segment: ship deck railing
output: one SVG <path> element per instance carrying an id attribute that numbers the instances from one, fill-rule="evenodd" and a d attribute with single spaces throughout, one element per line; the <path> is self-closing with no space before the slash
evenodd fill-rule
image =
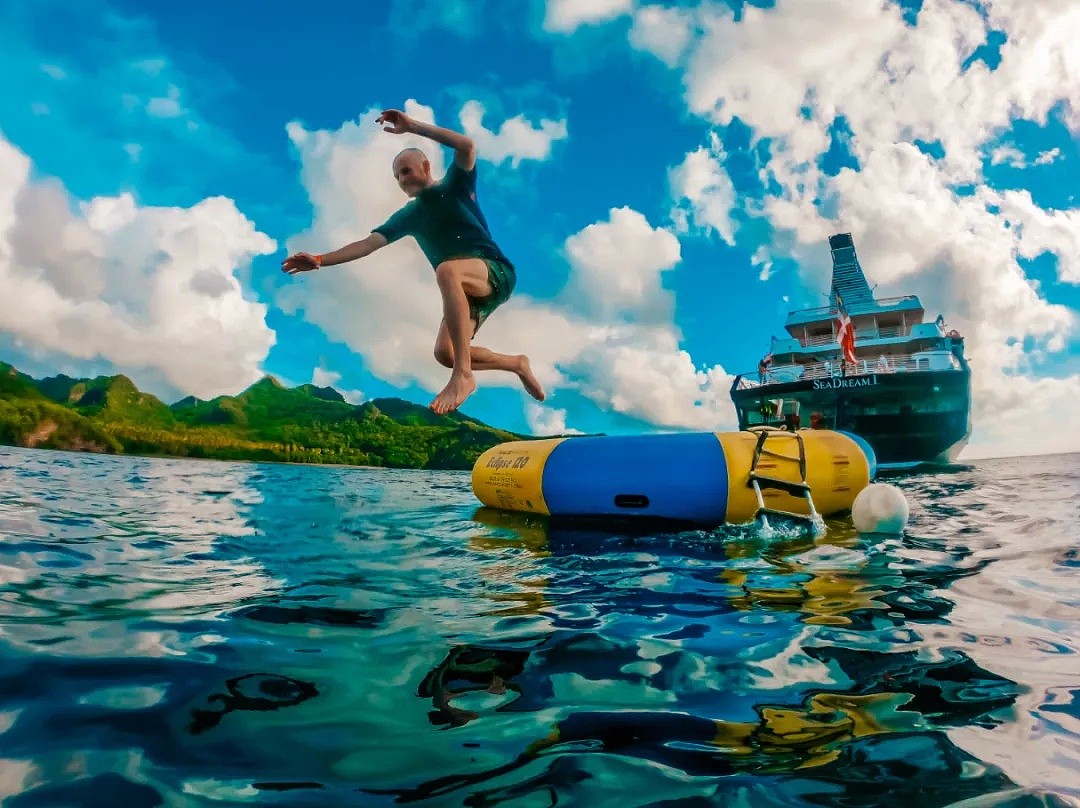
<path id="1" fill-rule="evenodd" d="M 912 300 L 917 300 L 917 295 L 906 295 L 886 298 L 874 299 L 874 306 L 866 305 L 862 306 L 852 305 L 847 307 L 849 314 L 853 315 L 865 313 L 872 313 L 881 308 L 888 308 Z M 838 310 L 835 304 L 812 308 L 795 310 L 791 312 L 792 315 L 802 317 L 836 315 Z"/>
<path id="2" fill-rule="evenodd" d="M 849 378 L 894 373 L 915 373 L 948 370 L 962 370 L 963 366 L 951 351 L 941 350 L 873 358 L 859 358 L 855 364 L 837 360 L 795 365 L 772 366 L 762 375 L 757 372 L 740 374 L 736 379 L 736 389 L 741 390 L 771 385 L 818 379 Z"/>
<path id="3" fill-rule="evenodd" d="M 856 345 L 876 340 L 909 337 L 911 333 L 911 327 L 889 326 L 875 328 L 855 328 L 855 339 Z M 802 338 L 798 338 L 798 342 L 804 347 L 815 347 L 833 345 L 837 345 L 836 334 L 827 334 L 825 335 L 813 336 Z M 944 336 L 943 330 L 938 336 Z"/>

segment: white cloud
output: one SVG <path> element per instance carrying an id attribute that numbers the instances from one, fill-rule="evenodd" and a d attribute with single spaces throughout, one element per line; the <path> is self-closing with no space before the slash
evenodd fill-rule
<path id="1" fill-rule="evenodd" d="M 629 40 L 632 46 L 640 50 L 647 51 L 655 55 L 669 66 L 674 66 L 679 63 L 686 52 L 694 33 L 696 14 L 690 9 L 652 5 L 639 7 L 633 14 L 633 24 L 629 34 Z"/>
<path id="2" fill-rule="evenodd" d="M 918 137 L 944 144 L 944 166 L 956 180 L 977 178 L 980 167 L 978 146 L 1017 115 L 1041 121 L 1055 104 L 1063 103 L 1074 129 L 1080 128 L 1071 90 L 1080 84 L 1080 62 L 1066 32 L 1080 25 L 1080 7 L 1066 2 L 1046 3 L 1026 14 L 1027 4 L 992 2 L 989 23 L 970 5 L 949 0 L 928 0 L 920 11 L 917 27 L 906 26 L 896 5 L 834 0 L 825 14 L 819 5 L 786 2 L 768 10 L 747 6 L 740 21 L 721 8 L 701 11 L 704 35 L 695 42 L 685 76 L 687 102 L 693 111 L 721 124 L 737 116 L 752 126 L 758 136 L 776 138 L 774 172 L 794 185 L 793 168 L 805 168 L 828 146 L 826 130 L 838 113 L 847 116 L 857 148 L 872 149 L 884 143 Z M 1000 66 L 992 72 L 979 60 L 964 71 L 963 64 L 986 38 L 988 24 L 1008 32 Z M 807 44 L 829 40 L 827 50 Z M 845 18 L 845 26 L 836 27 L 836 18 Z"/>
<path id="3" fill-rule="evenodd" d="M 565 409 L 559 409 L 546 406 L 534 401 L 526 401 L 525 406 L 525 415 L 531 434 L 539 436 L 554 436 L 561 435 L 582 434 L 581 431 L 568 427 L 566 420 L 567 413 Z"/>
<path id="4" fill-rule="evenodd" d="M 204 397 L 237 392 L 260 377 L 259 366 L 275 339 L 264 320 L 266 306 L 246 300 L 235 272 L 257 255 L 272 252 L 276 243 L 255 229 L 228 198 L 208 198 L 190 208 L 139 207 L 130 195 L 95 198 L 77 205 L 75 214 L 66 191 L 54 180 L 31 180 L 29 158 L 0 137 L 0 288 L 0 327 L 30 348 L 59 352 L 81 360 L 105 359 L 135 379 L 162 377 L 180 392 Z"/>
<path id="5" fill-rule="evenodd" d="M 1026 162 L 1025 155 L 1013 145 L 1005 145 L 994 148 L 991 154 L 991 165 L 998 165 L 1006 163 L 1014 167 L 1021 168 L 1025 166 Z"/>
<path id="6" fill-rule="evenodd" d="M 565 250 L 573 268 L 566 299 L 579 308 L 593 321 L 603 323 L 625 320 L 646 323 L 670 321 L 674 313 L 671 295 L 661 287 L 661 273 L 673 269 L 682 256 L 677 237 L 667 230 L 652 227 L 641 213 L 626 207 L 611 210 L 608 221 L 591 224 L 567 239 Z"/>
<path id="7" fill-rule="evenodd" d="M 708 369 L 696 369 L 688 352 L 680 350 L 675 329 L 670 325 L 657 327 L 629 327 L 604 329 L 586 345 L 567 370 L 579 379 L 578 386 L 581 393 L 598 405 L 661 427 L 676 429 L 721 430 L 735 428 L 737 418 L 728 393 L 733 377 L 718 366 Z"/>
<path id="8" fill-rule="evenodd" d="M 995 90 L 1002 92 L 1005 97 L 997 101 L 1015 107 L 1015 116 L 1045 123 L 1047 112 L 1059 103 L 1063 104 L 1067 123 L 1074 134 L 1080 133 L 1080 101 L 1076 92 L 1080 84 L 1080 50 L 1076 46 L 1076 35 L 1080 28 L 1080 6 L 1071 0 L 1045 0 L 1035 5 L 1019 0 L 993 0 L 987 3 L 987 28 L 1006 31 L 1008 39 L 1001 49 L 1001 63 L 989 80 Z"/>
<path id="9" fill-rule="evenodd" d="M 494 338 L 519 339 L 517 350 L 526 350 L 543 371 L 544 384 L 575 390 L 599 406 L 668 429 L 721 429 L 735 426 L 735 414 L 728 393 L 732 377 L 719 366 L 709 369 L 695 368 L 690 355 L 679 347 L 680 335 L 673 322 L 672 294 L 661 287 L 660 277 L 680 261 L 680 247 L 672 232 L 652 227 L 642 214 L 627 207 L 610 211 L 608 220 L 592 224 L 566 239 L 565 251 L 572 268 L 565 292 L 551 305 L 522 304 L 490 332 Z"/>
<path id="10" fill-rule="evenodd" d="M 635 0 L 547 0 L 545 17 L 543 24 L 544 29 L 551 32 L 570 33 L 583 25 L 591 25 L 610 20 L 627 13 L 632 9 Z"/>
<path id="11" fill-rule="evenodd" d="M 671 322 L 651 325 L 629 324 L 614 326 L 573 314 L 552 305 L 512 297 L 503 320 L 491 319 L 487 340 L 507 351 L 529 353 L 533 367 L 550 394 L 563 389 L 581 394 L 603 410 L 609 410 L 668 429 L 726 429 L 736 427 L 735 412 L 728 393 L 732 377 L 722 367 L 696 368 L 689 354 L 680 348 L 678 331 Z"/>
<path id="12" fill-rule="evenodd" d="M 766 281 L 772 276 L 773 262 L 767 248 L 763 245 L 756 250 L 751 259 L 752 266 L 757 267 L 761 267 L 759 274 L 759 280 Z"/>
<path id="13" fill-rule="evenodd" d="M 538 301 L 519 291 L 484 326 L 485 336 L 478 342 L 496 350 L 511 354 L 528 354 L 533 370 L 550 397 L 559 389 L 568 387 L 569 380 L 562 370 L 576 358 L 584 346 L 596 337 L 596 329 L 588 319 L 556 303 Z"/>
<path id="14" fill-rule="evenodd" d="M 988 457 L 1080 452 L 1080 433 L 1073 427 L 1080 412 L 1080 375 L 1058 378 L 1037 378 L 1015 375 L 998 379 L 995 394 L 991 400 L 984 396 L 976 398 L 972 419 L 979 426 L 963 459 Z"/>
<path id="15" fill-rule="evenodd" d="M 475 100 L 470 100 L 463 105 L 459 115 L 463 130 L 476 143 L 478 156 L 497 165 L 508 159 L 513 167 L 517 167 L 523 159 L 546 160 L 551 156 L 552 142 L 567 138 L 567 124 L 565 119 L 559 120 L 541 119 L 539 128 L 534 127 L 522 114 L 503 121 L 497 132 L 483 127 L 483 121 L 486 111 L 482 104 Z"/>
<path id="16" fill-rule="evenodd" d="M 632 22 L 627 38 L 634 48 L 651 53 L 672 68 L 681 62 L 699 29 L 702 6 L 694 8 L 648 4 L 638 6 L 634 0 L 547 0 L 544 30 L 570 35 L 581 26 L 611 22 L 627 14 L 631 15 Z"/>
<path id="17" fill-rule="evenodd" d="M 690 225 L 709 231 L 715 230 L 726 243 L 734 245 L 735 241 L 735 226 L 731 213 L 736 204 L 736 193 L 731 179 L 724 167 L 726 153 L 716 133 L 711 131 L 708 145 L 687 154 L 683 162 L 668 173 L 672 196 L 676 203 L 674 218 L 681 231 L 688 231 Z"/>
<path id="18" fill-rule="evenodd" d="M 991 165 L 1006 163 L 1015 168 L 1025 168 L 1031 166 L 1039 166 L 1051 164 L 1060 158 L 1061 154 L 1060 148 L 1055 148 L 1041 152 L 1030 163 L 1028 157 L 1014 145 L 1006 144 L 994 148 L 991 152 Z"/>
<path id="19" fill-rule="evenodd" d="M 336 389 L 340 392 L 347 402 L 357 405 L 363 402 L 366 398 L 365 394 L 361 391 L 357 389 L 342 389 L 334 387 L 341 380 L 341 374 L 335 371 L 319 366 L 314 369 L 311 383 L 317 387 L 330 387 Z"/>
<path id="20" fill-rule="evenodd" d="M 312 384 L 318 387 L 331 387 L 341 379 L 341 374 L 337 372 L 328 370 L 320 366 L 315 368 L 313 372 Z"/>
<path id="21" fill-rule="evenodd" d="M 1045 252 L 1053 253 L 1057 258 L 1059 279 L 1063 282 L 1080 285 L 1080 209 L 1065 211 L 1045 210 L 1036 205 L 1028 191 L 1007 191 L 1000 193 L 987 191 L 987 198 L 1001 208 L 998 218 L 1004 221 L 1015 234 L 1018 254 L 1026 258 L 1034 258 Z"/>
<path id="22" fill-rule="evenodd" d="M 55 80 L 62 80 L 67 77 L 67 73 L 59 66 L 52 64 L 41 64 L 41 69 L 47 75 Z"/>
<path id="23" fill-rule="evenodd" d="M 1039 166 L 1051 164 L 1059 159 L 1061 155 L 1061 149 L 1056 147 L 1054 148 L 1040 153 L 1034 162 L 1034 165 Z"/>

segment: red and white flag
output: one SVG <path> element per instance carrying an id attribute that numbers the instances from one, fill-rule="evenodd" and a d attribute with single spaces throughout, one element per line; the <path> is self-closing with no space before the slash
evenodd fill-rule
<path id="1" fill-rule="evenodd" d="M 854 364 L 856 362 L 854 329 L 839 292 L 834 290 L 836 297 L 838 313 L 837 340 L 841 348 L 846 361 Z"/>

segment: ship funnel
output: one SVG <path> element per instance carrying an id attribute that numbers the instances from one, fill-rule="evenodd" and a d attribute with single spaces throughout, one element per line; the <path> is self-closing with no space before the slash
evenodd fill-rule
<path id="1" fill-rule="evenodd" d="M 836 292 L 839 291 L 849 312 L 863 308 L 873 308 L 875 304 L 872 292 L 858 260 L 852 238 L 850 233 L 835 234 L 829 238 L 833 266 L 832 283 L 830 290 L 830 306 L 836 307 Z"/>

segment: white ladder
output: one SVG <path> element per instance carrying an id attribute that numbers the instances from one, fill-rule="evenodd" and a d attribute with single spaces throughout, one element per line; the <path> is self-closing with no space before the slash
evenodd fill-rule
<path id="1" fill-rule="evenodd" d="M 799 456 L 800 482 L 795 482 L 761 474 L 757 470 L 757 465 L 761 455 L 765 454 L 790 461 L 797 459 L 765 448 L 765 443 L 772 432 L 764 429 L 751 429 L 750 432 L 756 434 L 757 441 L 748 478 L 748 485 L 753 488 L 756 497 L 758 509 L 754 520 L 760 519 L 764 529 L 769 530 L 768 515 L 773 515 L 792 519 L 808 524 L 815 533 L 824 533 L 824 523 L 814 504 L 810 485 L 806 482 L 806 465 L 805 446 L 801 435 L 797 432 L 784 434 L 793 434 L 799 448 Z M 794 497 L 803 496 L 807 502 L 809 515 L 765 507 L 761 488 L 769 488 L 781 490 Z"/>

